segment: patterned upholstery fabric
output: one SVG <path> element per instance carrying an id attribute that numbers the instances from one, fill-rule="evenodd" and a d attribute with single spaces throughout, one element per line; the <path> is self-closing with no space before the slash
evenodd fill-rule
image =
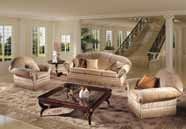
<path id="1" fill-rule="evenodd" d="M 11 63 L 9 67 L 9 70 L 12 74 L 13 72 L 14 84 L 17 86 L 19 86 L 30 89 L 35 90 L 42 86 L 44 86 L 50 79 L 50 75 L 51 69 L 46 65 L 37 65 L 37 64 L 32 58 L 28 57 L 16 57 Z"/>
<path id="2" fill-rule="evenodd" d="M 72 82 L 75 81 L 79 80 L 80 81 L 84 81 L 93 84 L 99 85 L 118 86 L 123 86 L 126 76 L 126 75 L 129 71 L 132 65 L 129 59 L 125 57 L 116 55 L 110 53 L 100 52 L 91 52 L 89 53 L 83 53 L 76 56 L 76 59 L 97 59 L 98 61 L 98 69 L 93 69 L 74 67 L 70 68 L 70 71 L 67 77 L 68 81 Z M 112 64 L 117 63 L 115 62 L 121 62 L 119 63 L 123 65 L 118 70 L 117 72 L 108 69 Z M 120 73 L 118 76 L 118 71 L 120 71 Z M 119 70 L 124 69 L 121 71 Z"/>
<path id="3" fill-rule="evenodd" d="M 21 68 L 25 68 L 26 67 L 31 69 L 35 71 L 40 71 L 40 69 L 36 62 L 31 58 L 29 57 L 18 57 L 14 58 L 14 59 L 11 63 L 9 69 L 12 70 L 13 68 L 17 68 L 17 67 Z"/>
<path id="4" fill-rule="evenodd" d="M 180 96 L 181 94 L 178 90 L 172 87 L 163 87 L 159 88 L 150 88 L 141 90 L 137 90 L 135 89 L 130 91 L 130 94 L 134 94 L 132 95 L 134 99 L 136 99 L 137 102 L 141 103 L 145 104 L 143 103 L 155 102 L 167 100 L 172 99 L 174 99 Z"/>
<path id="5" fill-rule="evenodd" d="M 183 85 L 181 80 L 178 75 L 173 72 L 170 72 L 165 69 L 161 69 L 156 75 L 157 78 L 160 78 L 160 86 L 159 88 L 139 89 L 134 89 L 135 86 L 132 86 L 136 83 L 133 83 L 139 79 L 139 78 L 127 81 L 128 100 L 128 104 L 130 108 L 138 117 L 143 118 L 156 117 L 168 115 L 172 115 L 176 114 L 176 109 L 177 99 L 182 93 L 183 89 Z"/>

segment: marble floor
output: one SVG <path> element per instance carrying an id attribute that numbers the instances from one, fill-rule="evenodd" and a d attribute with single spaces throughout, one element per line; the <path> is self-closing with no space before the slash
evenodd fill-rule
<path id="1" fill-rule="evenodd" d="M 34 126 L 19 120 L 16 120 L 6 116 L 2 115 L 0 115 L 0 129 L 42 129 L 38 127 L 36 127 Z"/>

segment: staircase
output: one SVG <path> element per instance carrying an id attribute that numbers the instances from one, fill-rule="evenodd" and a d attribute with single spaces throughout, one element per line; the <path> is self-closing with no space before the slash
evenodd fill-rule
<path id="1" fill-rule="evenodd" d="M 134 28 L 123 42 L 116 51 L 115 53 L 119 55 L 128 56 L 128 54 L 135 50 L 135 48 L 137 48 L 139 44 L 136 43 L 136 40 L 137 42 L 139 37 L 142 33 L 143 35 L 143 32 L 146 28 L 145 23 L 147 19 L 145 18 L 140 18 L 138 21 L 138 22 Z"/>
<path id="2" fill-rule="evenodd" d="M 158 32 L 158 36 L 157 36 L 155 41 L 154 42 L 147 55 L 148 55 L 148 58 L 149 62 L 156 60 L 157 60 L 160 55 L 160 52 L 163 45 L 165 41 L 165 23 L 164 23 L 161 28 L 159 34 Z"/>
<path id="3" fill-rule="evenodd" d="M 159 54 L 164 42 L 165 38 L 166 37 L 162 35 L 165 35 L 165 27 L 164 20 L 162 19 L 151 19 L 141 18 L 137 24 L 134 29 L 116 52 L 116 54 L 122 55 L 128 57 L 131 61 L 133 65 L 131 72 L 128 74 L 134 75 L 139 77 L 138 73 L 142 74 L 153 73 L 150 69 L 149 71 L 149 65 L 152 61 L 157 60 L 158 60 Z M 140 26 L 142 26 L 141 31 L 134 31 Z M 130 38 L 128 37 L 132 37 L 132 40 L 129 40 Z M 129 42 L 130 41 L 130 43 L 126 43 Z M 135 75 L 134 73 L 135 71 Z"/>

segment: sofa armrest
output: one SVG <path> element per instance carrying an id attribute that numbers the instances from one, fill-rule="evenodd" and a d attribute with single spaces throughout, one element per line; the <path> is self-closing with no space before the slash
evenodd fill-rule
<path id="1" fill-rule="evenodd" d="M 127 74 L 130 70 L 131 66 L 128 64 L 124 64 L 126 65 L 123 65 L 121 69 L 124 69 L 126 72 Z"/>
<path id="2" fill-rule="evenodd" d="M 66 62 L 65 61 L 64 66 L 68 73 L 69 73 L 71 68 L 73 68 L 73 62 Z"/>

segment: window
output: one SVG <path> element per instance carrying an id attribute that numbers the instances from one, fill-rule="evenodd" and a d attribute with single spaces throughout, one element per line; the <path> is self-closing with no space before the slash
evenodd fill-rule
<path id="1" fill-rule="evenodd" d="M 106 33 L 106 42 L 107 46 L 112 46 L 112 31 L 111 30 L 107 30 Z"/>
<path id="2" fill-rule="evenodd" d="M 119 31 L 118 34 L 118 41 L 117 39 L 118 43 L 117 45 L 118 45 L 119 48 L 120 46 L 126 38 L 127 36 L 127 32 L 121 31 Z"/>
<path id="3" fill-rule="evenodd" d="M 92 32 L 93 37 L 95 41 L 93 45 L 94 50 L 99 50 L 100 44 L 99 46 L 100 36 L 100 31 L 96 29 L 93 29 Z"/>
<path id="4" fill-rule="evenodd" d="M 38 56 L 45 56 L 46 50 L 45 51 L 46 47 L 46 28 L 44 27 L 34 27 L 33 30 L 32 35 L 33 33 L 33 52 L 32 50 L 33 55 Z"/>
<path id="5" fill-rule="evenodd" d="M 12 26 L 8 25 L 0 25 L 0 61 L 7 61 L 12 59 L 12 47 L 11 49 L 12 43 Z"/>
<path id="6" fill-rule="evenodd" d="M 70 48 L 71 36 L 68 34 L 65 35 L 64 33 L 61 37 L 61 51 L 64 52 L 69 52 L 70 50 Z"/>

